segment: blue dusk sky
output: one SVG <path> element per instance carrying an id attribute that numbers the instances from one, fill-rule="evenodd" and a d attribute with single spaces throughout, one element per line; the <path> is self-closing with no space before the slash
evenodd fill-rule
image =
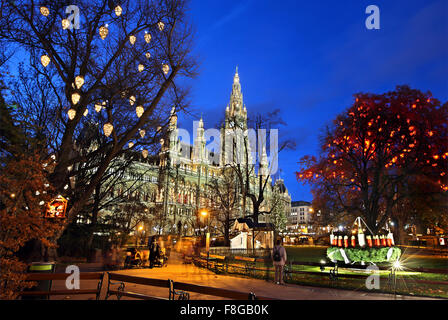
<path id="1" fill-rule="evenodd" d="M 285 181 L 293 200 L 313 200 L 309 186 L 298 183 L 295 177 L 299 159 L 306 154 L 319 154 L 319 138 L 325 125 L 352 104 L 354 93 L 363 92 L 382 93 L 394 89 L 396 85 L 407 84 L 424 92 L 431 91 L 434 97 L 444 102 L 448 100 L 448 4 L 447 0 L 365 1 L 300 1 L 294 0 L 272 1 L 265 0 L 221 1 L 191 0 L 190 15 L 196 28 L 195 52 L 199 60 L 199 75 L 191 82 L 192 92 L 191 96 L 192 108 L 196 115 L 203 113 L 206 128 L 215 127 L 224 116 L 225 107 L 229 101 L 235 67 L 238 65 L 245 103 L 249 112 L 266 112 L 279 108 L 287 126 L 280 128 L 280 135 L 294 139 L 297 144 L 296 150 L 281 152 L 280 157 L 281 176 Z M 366 7 L 373 4 L 380 8 L 380 30 L 368 30 L 365 25 Z M 179 122 L 186 128 L 191 128 L 192 115 L 182 115 Z"/>

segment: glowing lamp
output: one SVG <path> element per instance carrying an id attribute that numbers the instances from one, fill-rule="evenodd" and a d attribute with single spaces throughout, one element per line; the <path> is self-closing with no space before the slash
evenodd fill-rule
<path id="1" fill-rule="evenodd" d="M 149 52 L 148 51 L 145 55 L 147 59 L 150 59 L 151 56 Z"/>
<path id="2" fill-rule="evenodd" d="M 104 133 L 106 137 L 109 137 L 113 130 L 113 125 L 110 123 L 106 123 L 103 127 Z"/>
<path id="3" fill-rule="evenodd" d="M 62 27 L 64 30 L 69 28 L 70 26 L 70 22 L 66 19 L 64 19 L 61 21 Z"/>
<path id="4" fill-rule="evenodd" d="M 138 66 L 138 71 L 141 72 L 144 70 L 144 65 L 140 64 Z"/>
<path id="5" fill-rule="evenodd" d="M 163 31 L 164 27 L 165 26 L 163 22 L 160 21 L 158 24 L 158 27 L 160 31 Z"/>
<path id="6" fill-rule="evenodd" d="M 133 45 L 134 45 L 136 41 L 136 37 L 133 35 L 132 34 L 129 38 L 130 43 Z"/>
<path id="7" fill-rule="evenodd" d="M 89 111 L 90 110 L 86 109 L 83 115 L 86 116 L 87 116 Z"/>
<path id="8" fill-rule="evenodd" d="M 105 26 L 101 26 L 99 29 L 99 33 L 102 40 L 104 40 L 107 36 L 109 32 L 107 23 Z"/>
<path id="9" fill-rule="evenodd" d="M 75 92 L 76 93 L 73 93 L 71 97 L 72 101 L 72 102 L 75 106 L 79 101 L 81 97 L 80 94 Z"/>
<path id="10" fill-rule="evenodd" d="M 143 151 L 142 149 L 142 156 L 145 158 L 147 158 L 148 154 L 148 150 L 144 149 Z"/>
<path id="11" fill-rule="evenodd" d="M 150 34 L 146 32 L 145 33 L 144 38 L 147 43 L 149 44 L 152 38 Z"/>
<path id="12" fill-rule="evenodd" d="M 163 64 L 162 69 L 165 75 L 167 75 L 169 72 L 170 68 L 168 64 Z"/>
<path id="13" fill-rule="evenodd" d="M 134 104 L 136 100 L 135 96 L 131 96 L 129 99 L 130 104 L 131 106 L 134 105 Z"/>
<path id="14" fill-rule="evenodd" d="M 45 67 L 47 67 L 51 60 L 49 56 L 47 55 L 42 55 L 41 58 L 41 64 Z"/>
<path id="15" fill-rule="evenodd" d="M 76 115 L 76 110 L 72 109 L 69 109 L 68 112 L 68 116 L 70 120 L 73 120 Z"/>
<path id="16" fill-rule="evenodd" d="M 136 113 L 139 119 L 141 117 L 144 112 L 144 108 L 141 106 L 137 106 L 136 109 Z"/>
<path id="17" fill-rule="evenodd" d="M 116 15 L 117 16 L 119 17 L 122 13 L 122 9 L 120 5 L 117 5 L 114 10 Z"/>
<path id="18" fill-rule="evenodd" d="M 49 13 L 50 13 L 48 8 L 44 6 L 41 6 L 40 8 L 40 12 L 44 17 L 45 15 L 45 17 L 49 15 Z"/>
<path id="19" fill-rule="evenodd" d="M 131 148 L 135 145 L 134 144 L 133 142 L 129 142 L 128 145 L 129 148 Z"/>
<path id="20" fill-rule="evenodd" d="M 102 105 L 98 103 L 96 105 L 95 103 L 95 108 L 96 112 L 100 112 L 102 109 Z"/>
<path id="21" fill-rule="evenodd" d="M 75 84 L 77 88 L 78 89 L 79 89 L 83 86 L 84 82 L 84 80 L 83 76 L 79 75 L 75 78 Z"/>
<path id="22" fill-rule="evenodd" d="M 146 130 L 141 129 L 139 132 L 140 135 L 143 139 L 144 137 L 146 132 L 144 131 Z"/>

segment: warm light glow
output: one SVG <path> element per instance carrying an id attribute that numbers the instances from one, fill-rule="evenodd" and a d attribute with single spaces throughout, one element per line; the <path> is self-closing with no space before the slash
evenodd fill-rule
<path id="1" fill-rule="evenodd" d="M 164 64 L 162 68 L 163 71 L 165 75 L 168 74 L 168 73 L 170 69 L 170 68 L 168 64 Z"/>
<path id="2" fill-rule="evenodd" d="M 69 109 L 68 112 L 68 116 L 70 120 L 73 120 L 76 115 L 76 110 L 72 109 Z"/>
<path id="3" fill-rule="evenodd" d="M 133 142 L 129 142 L 128 145 L 129 148 L 131 148 L 135 145 L 134 144 Z"/>
<path id="4" fill-rule="evenodd" d="M 116 16 L 120 16 L 122 13 L 122 9 L 120 5 L 117 5 L 115 8 L 115 12 Z"/>
<path id="5" fill-rule="evenodd" d="M 395 261 L 393 264 L 393 268 L 396 269 L 402 269 L 402 265 L 401 265 L 400 261 L 396 260 L 398 261 Z"/>
<path id="6" fill-rule="evenodd" d="M 145 36 L 144 37 L 145 41 L 149 44 L 151 40 L 152 37 L 151 36 L 149 33 L 145 32 Z"/>
<path id="7" fill-rule="evenodd" d="M 84 80 L 83 76 L 79 75 L 75 78 L 75 84 L 77 88 L 78 89 L 79 89 L 83 86 L 84 82 Z"/>
<path id="8" fill-rule="evenodd" d="M 144 131 L 143 129 L 139 131 L 140 136 L 143 138 L 144 138 L 146 131 L 145 133 L 145 129 Z"/>
<path id="9" fill-rule="evenodd" d="M 141 226 L 143 225 L 139 226 L 138 230 L 141 231 L 143 230 L 143 226 Z"/>
<path id="10" fill-rule="evenodd" d="M 106 123 L 103 127 L 104 133 L 106 137 L 109 137 L 113 130 L 113 125 L 110 123 Z"/>
<path id="11" fill-rule="evenodd" d="M 131 43 L 133 46 L 136 41 L 136 37 L 133 35 L 132 34 L 129 38 L 130 43 Z"/>
<path id="12" fill-rule="evenodd" d="M 99 33 L 102 40 L 104 40 L 107 36 L 109 31 L 108 29 L 108 25 L 106 24 L 105 26 L 101 26 L 99 29 Z"/>
<path id="13" fill-rule="evenodd" d="M 130 104 L 131 106 L 134 105 L 134 104 L 136 100 L 135 96 L 131 96 L 129 99 Z"/>
<path id="14" fill-rule="evenodd" d="M 44 16 L 48 16 L 49 14 L 50 13 L 48 8 L 44 6 L 43 6 L 41 7 L 40 8 L 40 13 Z"/>
<path id="15" fill-rule="evenodd" d="M 90 110 L 86 109 L 83 115 L 86 116 L 87 116 L 89 111 Z"/>
<path id="16" fill-rule="evenodd" d="M 138 71 L 141 72 L 144 70 L 144 65 L 140 64 L 138 66 Z"/>
<path id="17" fill-rule="evenodd" d="M 159 30 L 162 31 L 163 31 L 164 27 L 165 26 L 163 22 L 159 22 L 158 25 Z"/>
<path id="18" fill-rule="evenodd" d="M 141 106 L 137 106 L 136 109 L 136 113 L 139 119 L 141 117 L 144 112 L 144 108 Z"/>
<path id="19" fill-rule="evenodd" d="M 151 56 L 149 52 L 148 51 L 145 55 L 147 59 L 150 59 Z"/>
<path id="20" fill-rule="evenodd" d="M 66 19 L 64 19 L 60 22 L 62 23 L 62 27 L 64 30 L 69 28 L 70 24 L 70 22 Z"/>
<path id="21" fill-rule="evenodd" d="M 51 60 L 49 56 L 45 55 L 42 55 L 41 58 L 41 62 L 44 67 L 47 67 Z"/>
<path id="22" fill-rule="evenodd" d="M 96 112 L 100 112 L 102 109 L 102 105 L 98 103 L 97 104 L 96 102 L 95 107 Z"/>
<path id="23" fill-rule="evenodd" d="M 79 93 L 73 93 L 71 97 L 72 101 L 72 102 L 75 106 L 79 101 L 81 97 Z"/>
<path id="24" fill-rule="evenodd" d="M 16 195 L 13 193 L 9 196 L 11 196 L 11 198 L 15 198 Z"/>
<path id="25" fill-rule="evenodd" d="M 145 158 L 147 158 L 148 154 L 148 150 L 144 149 L 143 151 L 142 149 L 142 156 Z"/>
<path id="26" fill-rule="evenodd" d="M 203 217 L 206 217 L 208 213 L 206 210 L 203 210 L 200 212 Z"/>

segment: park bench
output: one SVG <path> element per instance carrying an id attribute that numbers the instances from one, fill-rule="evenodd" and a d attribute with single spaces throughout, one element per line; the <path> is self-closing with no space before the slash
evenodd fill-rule
<path id="1" fill-rule="evenodd" d="M 250 276 L 254 276 L 255 274 L 256 259 L 254 258 L 249 257 L 235 256 L 235 260 L 244 262 L 245 266 L 245 274 Z"/>
<path id="2" fill-rule="evenodd" d="M 139 277 L 113 273 L 108 273 L 108 282 L 106 295 L 105 299 L 107 300 L 110 296 L 115 295 L 119 301 L 123 296 L 139 299 L 146 300 L 169 300 L 171 297 L 171 290 L 168 291 L 169 295 L 169 299 L 144 294 L 125 290 L 126 283 L 138 284 L 147 286 L 160 287 L 170 289 L 170 284 L 169 280 L 165 280 Z M 115 287 L 118 285 L 118 288 Z"/>
<path id="3" fill-rule="evenodd" d="M 48 291 L 23 291 L 19 294 L 21 295 L 23 300 L 26 297 L 46 296 L 47 297 L 54 295 L 76 295 L 93 294 L 96 296 L 96 300 L 98 300 L 100 296 L 104 273 L 100 272 L 88 272 L 84 273 L 79 273 L 80 280 L 98 280 L 96 288 L 92 289 L 75 289 L 55 290 L 51 290 L 51 286 L 53 281 L 60 280 L 66 281 L 70 274 L 66 273 L 31 273 L 27 274 L 26 281 L 51 281 L 50 288 Z"/>
<path id="4" fill-rule="evenodd" d="M 223 273 L 227 271 L 226 265 L 225 260 L 226 262 L 226 256 L 216 255 L 209 255 L 208 257 L 209 263 L 209 267 L 214 270 L 215 273 Z"/>

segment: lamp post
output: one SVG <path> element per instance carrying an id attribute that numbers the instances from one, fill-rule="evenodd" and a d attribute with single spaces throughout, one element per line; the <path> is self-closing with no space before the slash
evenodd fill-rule
<path id="1" fill-rule="evenodd" d="M 204 219 L 207 218 L 207 229 L 205 242 L 206 242 L 207 261 L 207 269 L 208 269 L 209 251 L 210 243 L 210 239 L 209 222 L 209 214 L 206 209 L 202 209 L 200 213 Z"/>

